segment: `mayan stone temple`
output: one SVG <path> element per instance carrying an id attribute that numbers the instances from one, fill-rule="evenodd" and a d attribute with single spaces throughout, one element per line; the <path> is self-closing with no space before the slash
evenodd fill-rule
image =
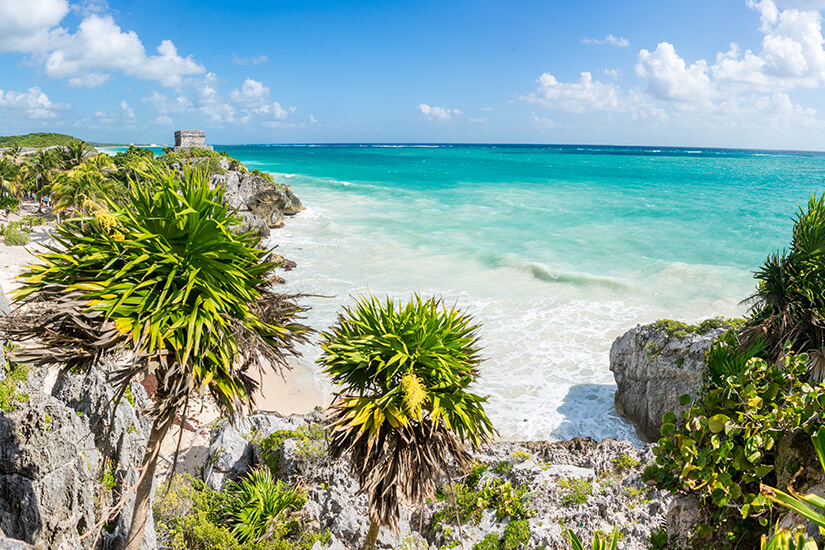
<path id="1" fill-rule="evenodd" d="M 171 150 L 176 152 L 193 147 L 213 150 L 213 147 L 205 145 L 205 132 L 201 130 L 188 129 L 175 131 L 175 145 Z"/>

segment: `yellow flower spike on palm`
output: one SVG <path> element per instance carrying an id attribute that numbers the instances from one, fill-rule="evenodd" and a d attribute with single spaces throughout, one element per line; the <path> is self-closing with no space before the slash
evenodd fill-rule
<path id="1" fill-rule="evenodd" d="M 408 372 L 403 375 L 401 381 L 401 385 L 404 395 L 404 403 L 410 415 L 417 419 L 421 419 L 421 409 L 427 397 L 427 392 L 419 379 L 413 372 Z"/>

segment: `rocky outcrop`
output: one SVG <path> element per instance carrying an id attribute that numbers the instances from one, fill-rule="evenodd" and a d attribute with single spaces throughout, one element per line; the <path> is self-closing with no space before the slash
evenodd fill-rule
<path id="1" fill-rule="evenodd" d="M 95 542 L 95 532 L 87 535 L 100 518 L 100 510 L 115 503 L 121 493 L 137 481 L 137 472 L 150 428 L 148 420 L 140 417 L 133 406 L 124 399 L 117 408 L 111 430 L 107 429 L 112 406 L 113 392 L 102 371 L 96 368 L 87 375 L 70 374 L 59 378 L 46 372 L 32 371 L 24 388 L 27 396 L 14 404 L 14 410 L 0 414 L 0 503 L 0 531 L 8 537 L 41 547 L 57 550 L 71 550 L 93 548 L 112 550 L 121 548 L 131 519 L 134 497 L 129 498 L 119 517 L 105 526 Z M 149 404 L 140 384 L 133 384 L 132 391 L 138 409 Z M 154 527 L 149 524 L 142 549 L 151 550 L 156 547 Z M 107 461 L 103 449 L 110 448 Z"/>
<path id="2" fill-rule="evenodd" d="M 241 171 L 228 170 L 225 174 L 212 175 L 211 186 L 222 185 L 225 189 L 225 199 L 230 207 L 242 213 L 247 213 L 260 219 L 270 227 L 281 227 L 284 215 L 293 215 L 305 209 L 298 198 L 294 194 L 290 186 L 277 185 L 262 176 Z M 229 167 L 228 159 L 221 159 L 222 165 L 225 169 Z"/>
<path id="3" fill-rule="evenodd" d="M 650 447 L 639 450 L 628 442 L 605 439 L 600 444 L 589 438 L 577 438 L 570 441 L 554 442 L 495 443 L 474 454 L 473 458 L 488 467 L 476 484 L 477 489 L 501 480 L 524 489 L 524 499 L 532 511 L 527 521 L 530 533 L 528 547 L 568 548 L 563 531 L 571 528 L 584 540 L 589 540 L 597 529 L 608 533 L 617 525 L 623 534 L 623 548 L 629 550 L 647 550 L 650 530 L 663 523 L 670 496 L 647 486 L 641 480 L 642 469 L 653 457 Z M 315 550 L 347 550 L 360 548 L 369 528 L 367 497 L 359 493 L 358 482 L 350 475 L 347 460 L 332 461 L 304 451 L 299 440 L 287 438 L 280 444 L 277 476 L 308 488 L 308 501 L 303 510 L 303 522 L 318 530 L 329 529 L 333 537 L 327 545 L 317 544 Z M 381 528 L 376 547 L 385 550 L 397 547 L 434 549 L 453 546 L 460 535 L 467 549 L 491 534 L 502 535 L 508 523 L 508 517 L 497 517 L 493 509 L 484 510 L 479 522 L 465 521 L 458 527 L 449 500 L 425 503 L 421 507 L 402 508 L 398 533 Z M 275 430 L 291 430 L 322 420 L 319 414 L 301 416 L 258 415 L 248 418 L 246 424 L 235 426 L 226 424 L 213 431 L 205 482 L 215 490 L 252 468 L 262 465 L 260 442 Z M 464 472 L 452 471 L 452 480 L 465 479 Z M 437 514 L 446 509 L 440 521 L 432 522 Z"/>
<path id="4" fill-rule="evenodd" d="M 660 437 L 661 419 L 666 412 L 681 413 L 686 407 L 680 404 L 679 397 L 684 394 L 695 395 L 701 387 L 705 353 L 715 338 L 730 326 L 725 325 L 700 333 L 687 331 L 666 322 L 658 322 L 647 325 L 639 325 L 615 340 L 610 350 L 610 369 L 613 373 L 617 386 L 615 405 L 617 412 L 629 420 L 635 426 L 638 436 L 645 442 L 657 441 Z"/>

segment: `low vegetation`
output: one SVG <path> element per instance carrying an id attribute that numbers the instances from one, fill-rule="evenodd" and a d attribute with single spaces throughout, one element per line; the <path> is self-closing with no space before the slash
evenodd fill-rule
<path id="1" fill-rule="evenodd" d="M 300 511 L 307 499 L 302 490 L 290 487 L 282 482 L 274 481 L 265 470 L 254 473 L 249 477 L 231 485 L 223 492 L 212 491 L 200 481 L 186 475 L 179 475 L 158 488 L 153 510 L 160 547 L 176 550 L 308 550 L 319 540 L 323 545 L 331 540 L 329 532 L 318 533 L 307 530 L 300 520 Z"/>
<path id="2" fill-rule="evenodd" d="M 27 148 L 41 148 L 59 146 L 67 146 L 77 141 L 83 143 L 84 149 L 88 151 L 94 151 L 93 147 L 87 143 L 72 136 L 59 133 L 30 133 L 30 134 L 10 136 L 0 136 L 0 148 L 24 147 Z"/>

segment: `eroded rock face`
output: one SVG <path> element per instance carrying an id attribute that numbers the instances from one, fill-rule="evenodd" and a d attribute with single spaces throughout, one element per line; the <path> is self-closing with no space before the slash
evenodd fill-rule
<path id="1" fill-rule="evenodd" d="M 228 171 L 224 174 L 212 175 L 211 186 L 223 185 L 225 189 L 225 199 L 230 207 L 241 212 L 247 212 L 261 219 L 271 227 L 278 227 L 282 222 L 282 215 L 292 215 L 304 210 L 300 201 L 294 194 L 290 186 L 282 186 L 273 184 L 265 178 L 253 174 L 235 171 Z"/>
<path id="2" fill-rule="evenodd" d="M 100 505 L 112 505 L 120 493 L 137 481 L 137 468 L 142 457 L 150 426 L 125 399 L 116 410 L 111 431 L 107 430 L 113 392 L 102 371 L 94 369 L 87 376 L 70 374 L 57 380 L 46 372 L 32 372 L 25 387 L 30 399 L 17 404 L 14 411 L 0 415 L 0 496 L 0 529 L 8 537 L 49 549 L 68 550 L 95 548 L 115 550 L 121 548 L 130 523 L 134 497 L 128 500 L 119 518 L 104 531 L 96 543 L 94 534 L 81 539 L 99 519 Z M 149 523 L 142 549 L 151 550 L 156 547 L 154 525 Z M 140 385 L 134 384 L 132 389 L 138 409 L 149 403 Z M 101 470 L 113 473 L 115 486 L 113 490 L 101 489 Z M 108 441 L 111 461 L 106 463 L 103 450 Z"/>
<path id="3" fill-rule="evenodd" d="M 671 498 L 669 494 L 650 488 L 641 481 L 641 472 L 653 457 L 651 445 L 637 450 L 630 442 L 606 439 L 599 443 L 589 438 L 576 438 L 570 441 L 544 442 L 495 443 L 472 455 L 474 459 L 489 466 L 477 483 L 476 488 L 501 480 L 526 487 L 534 514 L 528 519 L 530 538 L 528 547 L 565 548 L 570 546 L 563 533 L 565 528 L 572 528 L 582 540 L 590 540 L 595 530 L 610 532 L 617 524 L 624 534 L 622 548 L 629 550 L 647 550 L 650 530 L 663 523 Z M 317 544 L 315 550 L 352 550 L 361 548 L 369 527 L 367 497 L 359 492 L 358 481 L 350 474 L 347 460 L 332 461 L 300 452 L 300 442 L 286 438 L 281 445 L 278 476 L 293 484 L 299 482 L 308 489 L 308 501 L 303 511 L 305 524 L 319 530 L 330 529 L 332 541 L 325 546 Z M 492 533 L 501 536 L 507 525 L 507 518 L 497 518 L 493 510 L 484 510 L 478 523 L 467 521 L 458 527 L 451 512 L 440 526 L 433 528 L 433 515 L 452 505 L 448 500 L 401 508 L 398 533 L 381 528 L 376 548 L 387 550 L 400 547 L 436 549 L 451 545 L 461 532 L 465 548 L 469 548 Z M 214 430 L 209 462 L 214 464 L 206 482 L 216 489 L 231 476 L 241 475 L 248 469 L 262 465 L 258 441 L 277 429 L 294 429 L 299 425 L 322 421 L 321 415 L 287 417 L 260 415 L 251 418 L 248 426 L 240 429 L 226 425 Z M 584 495 L 580 501 L 570 502 L 570 480 L 582 484 Z M 460 479 L 463 473 L 452 468 L 452 480 Z M 446 475 L 438 484 L 447 485 Z M 412 540 L 420 541 L 415 547 Z"/>
<path id="4" fill-rule="evenodd" d="M 679 397 L 684 394 L 695 396 L 701 386 L 705 353 L 717 336 L 730 327 L 726 326 L 711 330 L 703 334 L 690 333 L 683 337 L 669 334 L 667 330 L 654 324 L 639 325 L 615 340 L 610 350 L 610 369 L 614 374 L 617 386 L 615 405 L 617 412 L 633 423 L 639 438 L 648 443 L 659 440 L 663 416 L 667 411 L 679 414 L 688 407 L 680 405 Z"/>

